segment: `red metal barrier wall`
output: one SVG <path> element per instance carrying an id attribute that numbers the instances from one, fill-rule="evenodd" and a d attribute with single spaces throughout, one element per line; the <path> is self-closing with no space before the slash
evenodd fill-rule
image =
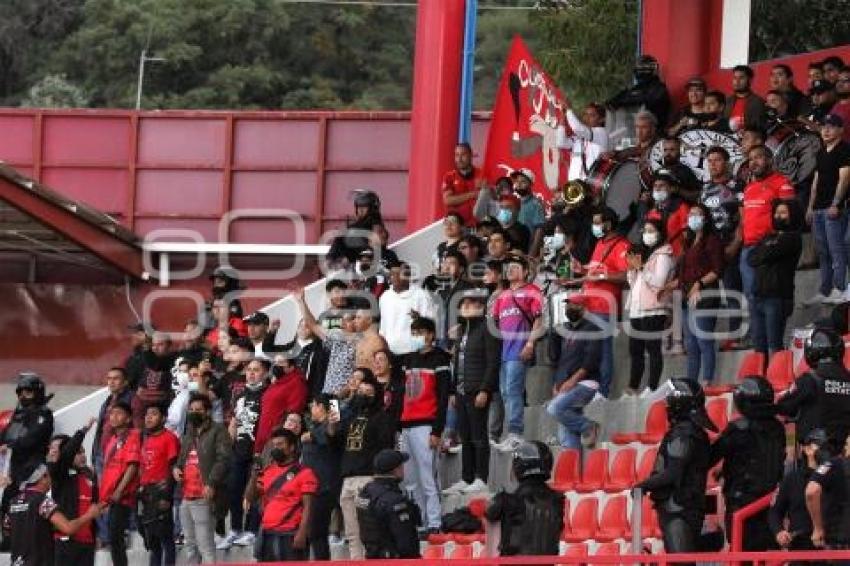
<path id="1" fill-rule="evenodd" d="M 315 243 L 323 231 L 337 227 L 353 211 L 349 193 L 356 188 L 372 188 L 380 195 L 393 240 L 404 235 L 407 214 L 410 112 L 236 112 L 190 111 L 138 112 L 107 110 L 76 110 L 0 109 L 0 160 L 67 195 L 115 216 L 125 225 L 142 235 L 159 228 L 190 228 L 198 231 L 208 241 L 218 241 L 219 219 L 230 210 L 250 208 L 287 208 L 300 213 L 307 223 L 307 243 Z M 296 243 L 290 222 L 278 219 L 253 218 L 234 222 L 229 233 L 230 241 L 250 243 Z M 473 130 L 476 153 L 483 156 L 489 117 L 482 113 L 475 118 Z"/>

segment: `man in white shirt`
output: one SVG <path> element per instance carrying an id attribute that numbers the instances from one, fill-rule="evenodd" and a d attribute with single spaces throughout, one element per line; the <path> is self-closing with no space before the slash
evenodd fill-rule
<path id="1" fill-rule="evenodd" d="M 566 111 L 566 116 L 572 135 L 567 136 L 565 127 L 561 126 L 557 131 L 558 148 L 571 150 L 570 164 L 568 174 L 568 180 L 585 180 L 588 172 L 601 154 L 609 151 L 609 141 L 605 126 L 605 110 L 603 106 L 597 103 L 590 103 L 585 108 L 580 119 L 567 104 Z"/>
<path id="2" fill-rule="evenodd" d="M 417 350 L 413 344 L 410 326 L 414 317 L 420 316 L 434 319 L 436 315 L 436 309 L 434 301 L 429 293 L 420 287 L 410 285 L 410 266 L 404 262 L 390 267 L 390 281 L 391 287 L 382 294 L 379 301 L 380 317 L 380 334 L 385 338 L 392 353 L 396 355 L 403 355 Z"/>

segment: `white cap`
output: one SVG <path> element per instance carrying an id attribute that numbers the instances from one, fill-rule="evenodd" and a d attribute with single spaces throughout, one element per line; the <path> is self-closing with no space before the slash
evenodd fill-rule
<path id="1" fill-rule="evenodd" d="M 527 168 L 520 168 L 522 169 L 517 169 L 513 171 L 510 175 L 511 179 L 517 176 L 517 175 L 521 175 L 527 178 L 533 186 L 535 181 L 535 177 L 534 172 Z"/>

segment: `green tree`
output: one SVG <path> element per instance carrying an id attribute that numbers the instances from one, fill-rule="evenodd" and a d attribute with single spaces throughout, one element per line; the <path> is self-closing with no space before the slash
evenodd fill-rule
<path id="1" fill-rule="evenodd" d="M 750 61 L 757 61 L 813 51 L 850 43 L 850 0 L 786 0 L 780 3 L 766 0 L 754 0 L 752 3 L 749 54 Z"/>
<path id="2" fill-rule="evenodd" d="M 79 108 L 88 106 L 88 98 L 79 87 L 69 82 L 64 75 L 49 74 L 30 88 L 28 96 L 23 100 L 21 105 L 25 107 L 58 108 Z"/>

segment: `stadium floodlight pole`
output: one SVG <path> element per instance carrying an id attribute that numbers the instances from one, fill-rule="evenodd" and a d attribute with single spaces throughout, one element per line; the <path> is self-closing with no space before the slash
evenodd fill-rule
<path id="1" fill-rule="evenodd" d="M 466 0 L 464 40 L 461 82 L 461 91 L 459 115 L 458 142 L 471 142 L 471 131 L 473 100 L 473 90 L 475 55 L 475 47 L 478 4 L 477 0 Z"/>
<path id="2" fill-rule="evenodd" d="M 138 82 L 137 87 L 136 104 L 135 106 L 136 110 L 141 110 L 141 105 L 145 67 L 147 62 L 166 62 L 167 59 L 160 57 L 147 57 L 147 47 L 140 52 Z"/>

